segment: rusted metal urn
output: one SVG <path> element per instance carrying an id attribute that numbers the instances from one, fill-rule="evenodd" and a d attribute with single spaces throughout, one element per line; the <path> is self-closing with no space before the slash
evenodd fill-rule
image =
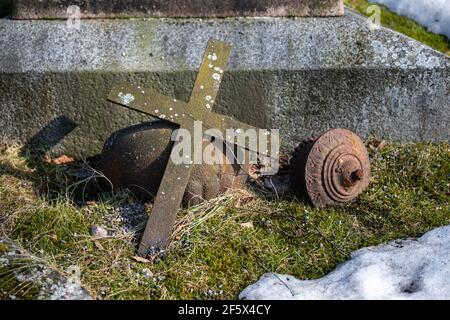
<path id="1" fill-rule="evenodd" d="M 354 199 L 366 189 L 369 183 L 370 177 L 370 163 L 367 151 L 362 141 L 357 135 L 350 131 L 345 129 L 332 129 L 321 136 L 317 139 L 310 139 L 303 142 L 296 148 L 291 163 L 291 183 L 301 194 L 305 195 L 312 204 L 316 206 L 328 206 L 348 202 Z"/>
<path id="2" fill-rule="evenodd" d="M 164 173 L 173 145 L 171 138 L 172 133 L 176 126 L 164 121 L 153 121 L 126 128 L 113 133 L 106 141 L 102 152 L 101 167 L 102 172 L 110 181 L 115 188 L 128 188 L 137 196 L 151 201 L 156 195 Z M 248 176 L 246 167 L 228 164 L 218 165 L 195 165 L 183 199 L 184 204 L 197 204 L 204 200 L 211 199 L 230 188 L 244 188 Z M 174 177 L 173 185 L 177 184 L 176 177 Z M 204 144 L 211 143 L 205 139 Z"/>

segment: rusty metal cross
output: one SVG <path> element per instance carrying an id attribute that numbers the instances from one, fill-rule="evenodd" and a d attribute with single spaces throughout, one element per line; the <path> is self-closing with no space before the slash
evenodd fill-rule
<path id="1" fill-rule="evenodd" d="M 223 42 L 215 40 L 209 40 L 188 104 L 160 94 L 154 90 L 128 84 L 123 84 L 115 86 L 109 95 L 108 100 L 129 108 L 175 124 L 193 133 L 194 121 L 202 121 L 205 128 L 213 128 L 225 133 L 227 129 L 234 128 L 242 130 L 257 129 L 249 125 L 235 120 L 229 117 L 211 112 L 222 80 L 224 71 L 231 51 L 231 46 Z M 168 243 L 176 217 L 179 208 L 192 171 L 192 165 L 176 164 L 169 159 L 140 245 L 138 255 L 145 256 L 153 249 L 164 248 Z M 251 151 L 268 155 L 268 150 L 260 152 L 245 141 L 233 141 L 232 143 Z"/>

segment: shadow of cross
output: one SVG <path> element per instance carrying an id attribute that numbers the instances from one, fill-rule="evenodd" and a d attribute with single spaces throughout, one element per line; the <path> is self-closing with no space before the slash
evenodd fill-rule
<path id="1" fill-rule="evenodd" d="M 126 84 L 121 84 L 114 87 L 109 95 L 108 100 L 126 107 L 175 124 L 191 133 L 191 138 L 194 131 L 194 121 L 201 121 L 203 126 L 208 129 L 215 129 L 222 133 L 222 137 L 227 137 L 227 131 L 231 129 L 238 133 L 245 130 L 256 128 L 227 116 L 221 115 L 211 112 L 214 104 L 231 50 L 231 46 L 223 42 L 215 40 L 210 40 L 206 50 L 188 103 L 165 96 L 152 89 Z M 192 153 L 188 163 L 176 163 L 172 162 L 176 148 L 173 148 L 172 153 L 167 165 L 142 239 L 138 251 L 139 255 L 146 256 L 153 251 L 166 247 L 170 238 L 177 213 L 192 172 Z M 227 144 L 231 143 L 247 150 L 268 156 L 269 148 L 259 152 L 257 147 L 246 139 L 237 139 L 236 142 L 234 138 L 229 140 L 225 139 Z M 264 134 L 270 139 L 270 132 L 266 130 Z"/>

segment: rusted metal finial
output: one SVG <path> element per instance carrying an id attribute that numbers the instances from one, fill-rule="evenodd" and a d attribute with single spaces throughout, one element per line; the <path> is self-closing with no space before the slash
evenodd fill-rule
<path id="1" fill-rule="evenodd" d="M 350 131 L 345 129 L 332 129 L 315 140 L 310 140 L 302 144 L 297 148 L 292 161 L 292 172 L 291 181 L 298 189 L 303 194 L 316 206 L 323 206 L 349 202 L 358 196 L 368 185 L 370 178 L 370 164 L 366 148 L 361 140 L 357 135 Z"/>

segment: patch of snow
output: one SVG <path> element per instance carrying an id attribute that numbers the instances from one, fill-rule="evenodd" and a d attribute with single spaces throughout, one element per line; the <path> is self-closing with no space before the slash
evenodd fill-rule
<path id="1" fill-rule="evenodd" d="M 386 244 L 374 247 L 363 248 L 352 253 L 350 260 L 341 264 L 333 271 L 324 277 L 316 280 L 299 280 L 291 276 L 272 273 L 264 274 L 257 283 L 249 286 L 240 294 L 239 298 L 250 300 L 275 299 L 382 299 L 450 299 L 450 225 L 432 230 L 416 240 L 396 240 Z"/>
<path id="2" fill-rule="evenodd" d="M 450 38 L 450 0 L 373 0 L 372 2 L 386 5 L 390 10 L 398 14 L 409 17 L 424 26 L 430 31 L 437 34 L 443 34 Z"/>

